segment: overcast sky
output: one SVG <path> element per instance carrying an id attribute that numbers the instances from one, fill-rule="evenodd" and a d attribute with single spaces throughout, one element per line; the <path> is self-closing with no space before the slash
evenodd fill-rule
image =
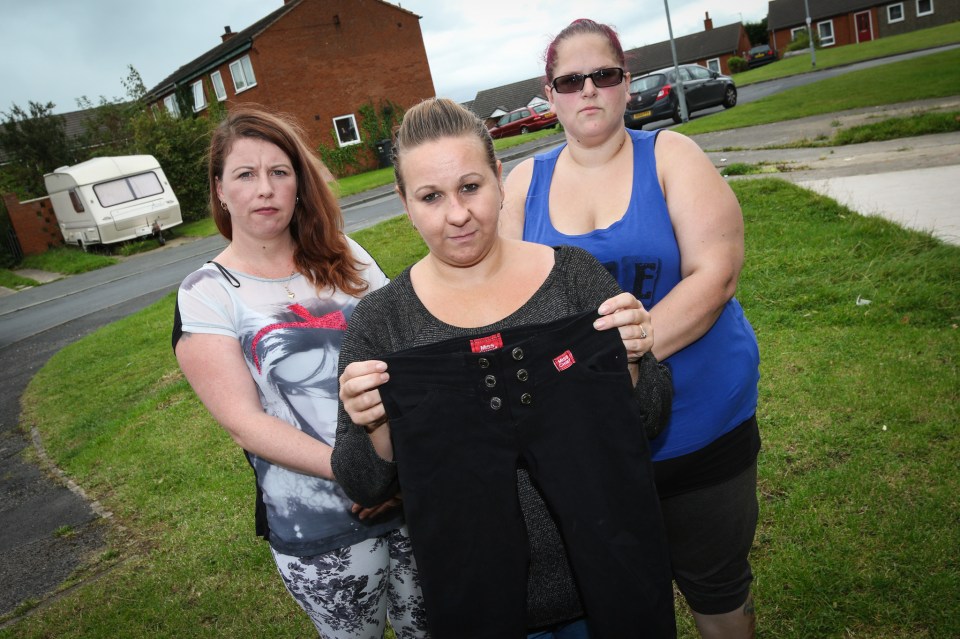
<path id="1" fill-rule="evenodd" d="M 55 103 L 55 114 L 78 110 L 76 99 L 86 95 L 96 104 L 101 96 L 111 99 L 124 97 L 123 80 L 129 64 L 139 71 L 148 90 L 181 66 L 219 44 L 225 25 L 238 32 L 281 6 L 283 0 L 0 0 L 0 112 L 8 112 L 14 103 L 26 109 L 29 101 Z M 473 99 L 478 91 L 543 74 L 542 55 L 551 37 L 574 19 L 587 17 L 616 26 L 625 50 L 669 39 L 664 3 L 659 0 L 607 0 L 598 3 L 581 0 L 488 0 L 484 2 L 453 0 L 403 0 L 394 3 L 421 16 L 421 29 L 437 94 L 462 102 Z M 715 28 L 738 21 L 757 22 L 766 16 L 768 0 L 668 0 L 674 37 L 702 31 L 705 12 L 709 12 Z"/>

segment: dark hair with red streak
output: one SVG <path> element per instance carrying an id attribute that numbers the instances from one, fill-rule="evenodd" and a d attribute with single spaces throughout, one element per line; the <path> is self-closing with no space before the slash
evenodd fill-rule
<path id="1" fill-rule="evenodd" d="M 576 19 L 555 36 L 549 45 L 545 53 L 545 69 L 547 84 L 551 83 L 554 79 L 554 70 L 557 60 L 557 49 L 559 44 L 570 37 L 589 34 L 598 35 L 606 39 L 614 56 L 622 67 L 626 66 L 625 56 L 619 39 L 614 29 L 609 25 L 598 23 L 589 19 Z"/>
<path id="2" fill-rule="evenodd" d="M 223 178 L 225 161 L 236 141 L 242 138 L 254 138 L 274 144 L 289 157 L 297 179 L 297 200 L 289 228 L 295 243 L 294 260 L 296 267 L 318 290 L 331 286 L 356 297 L 368 288 L 362 276 L 363 266 L 355 258 L 342 231 L 343 219 L 338 202 L 323 177 L 325 170 L 320 160 L 308 145 L 302 128 L 290 115 L 271 112 L 261 107 L 244 105 L 231 108 L 227 116 L 213 132 L 208 156 L 209 172 L 210 208 L 218 229 L 225 238 L 232 241 L 232 222 L 229 212 L 223 209 L 217 194 L 217 182 Z"/>

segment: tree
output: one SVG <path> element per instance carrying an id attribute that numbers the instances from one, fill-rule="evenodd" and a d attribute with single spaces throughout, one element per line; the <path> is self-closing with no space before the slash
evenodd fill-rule
<path id="1" fill-rule="evenodd" d="M 752 46 L 763 44 L 767 44 L 769 41 L 769 35 L 767 25 L 767 18 L 763 18 L 761 21 L 753 23 L 744 23 L 744 28 Z"/>
<path id="2" fill-rule="evenodd" d="M 143 102 L 146 89 L 139 73 L 132 65 L 128 65 L 128 76 L 121 81 L 126 91 L 126 98 L 115 98 L 111 101 L 101 95 L 99 105 L 95 105 L 85 95 L 77 100 L 78 107 L 87 112 L 84 122 L 84 131 L 78 138 L 78 146 L 86 150 L 86 157 L 125 155 L 133 153 L 134 141 L 133 121 L 142 114 L 146 108 Z"/>
<path id="3" fill-rule="evenodd" d="M 61 166 L 72 164 L 76 159 L 76 152 L 66 135 L 64 117 L 51 113 L 55 106 L 51 101 L 45 104 L 30 101 L 26 111 L 14 103 L 10 112 L 3 114 L 5 119 L 0 128 L 0 146 L 10 159 L 10 165 L 6 168 L 10 181 L 18 186 L 17 194 L 22 199 L 45 195 L 43 175 Z"/>

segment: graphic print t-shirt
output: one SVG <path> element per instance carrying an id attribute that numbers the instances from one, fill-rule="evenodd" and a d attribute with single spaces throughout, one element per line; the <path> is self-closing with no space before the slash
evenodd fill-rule
<path id="1" fill-rule="evenodd" d="M 277 280 L 265 279 L 232 270 L 233 282 L 214 264 L 208 263 L 185 278 L 178 293 L 178 306 L 183 332 L 223 335 L 237 339 L 250 373 L 257 385 L 263 410 L 332 447 L 335 443 L 338 403 L 337 364 L 342 337 L 358 299 L 331 288 L 318 294 L 308 280 L 300 275 Z M 279 553 L 306 556 L 341 548 L 399 527 L 399 515 L 374 524 L 362 523 L 349 511 L 352 503 L 336 482 L 295 472 L 248 453 L 263 497 L 271 544 Z M 348 239 L 352 252 L 367 265 L 364 275 L 372 291 L 386 284 L 387 279 L 371 258 L 358 244 Z M 287 288 L 295 295 L 291 300 Z"/>

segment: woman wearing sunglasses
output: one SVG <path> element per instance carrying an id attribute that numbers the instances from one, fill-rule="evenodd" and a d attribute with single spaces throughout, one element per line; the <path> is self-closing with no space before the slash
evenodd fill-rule
<path id="1" fill-rule="evenodd" d="M 760 441 L 756 418 L 759 355 L 755 335 L 734 295 L 744 255 L 742 215 L 736 197 L 694 141 L 670 131 L 645 132 L 625 130 L 623 119 L 629 95 L 629 76 L 622 47 L 612 27 L 579 19 L 560 32 L 547 49 L 545 93 L 564 128 L 566 144 L 519 164 L 509 175 L 501 224 L 502 235 L 552 245 L 574 245 L 587 249 L 614 274 L 623 290 L 631 293 L 649 310 L 657 331 L 653 354 L 672 368 L 675 393 L 670 423 L 662 434 L 651 442 L 657 488 L 665 521 L 674 579 L 690 606 L 702 637 L 752 637 L 755 619 L 750 591 L 752 577 L 748 557 L 757 522 L 756 471 Z"/>

